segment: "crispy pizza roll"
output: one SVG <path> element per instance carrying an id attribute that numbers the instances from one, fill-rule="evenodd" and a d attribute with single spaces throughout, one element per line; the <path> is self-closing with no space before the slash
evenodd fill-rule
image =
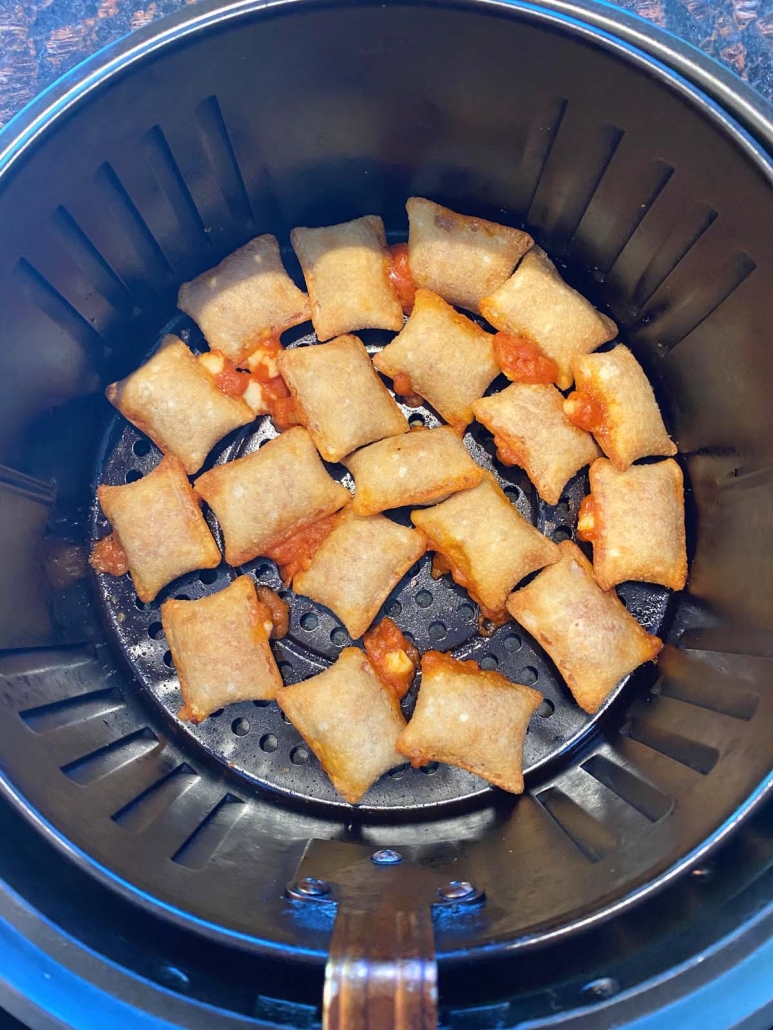
<path id="1" fill-rule="evenodd" d="M 455 581 L 466 589 L 489 617 L 504 610 L 507 597 L 517 583 L 527 575 L 560 559 L 558 547 L 524 519 L 503 492 L 493 475 L 485 473 L 481 483 L 472 489 L 459 492 L 438 505 L 412 512 L 411 520 L 428 538 L 430 548 L 442 555 Z"/>
<path id="2" fill-rule="evenodd" d="M 312 322 L 318 339 L 322 341 L 360 329 L 371 328 L 399 330 L 403 323 L 402 307 L 389 275 L 391 265 L 382 219 L 374 215 L 367 215 L 342 224 L 320 228 L 297 228 L 291 231 L 291 241 L 300 262 L 309 292 Z"/>
<path id="3" fill-rule="evenodd" d="M 619 345 L 609 351 L 575 358 L 572 363 L 577 388 L 564 402 L 564 412 L 574 423 L 591 432 L 616 469 L 623 472 L 637 459 L 648 456 L 672 456 L 677 453 L 677 447 L 668 436 L 654 393 L 647 377 L 637 360 L 626 346 Z"/>
<path id="4" fill-rule="evenodd" d="M 219 389 L 214 378 L 181 340 L 173 336 L 166 336 L 158 352 L 137 370 L 121 381 L 109 385 L 106 390 L 107 399 L 134 425 L 149 436 L 163 453 L 177 455 L 189 476 L 198 471 L 214 445 L 229 432 L 252 421 L 255 413 L 243 399 L 227 395 Z"/>
<path id="5" fill-rule="evenodd" d="M 307 569 L 296 574 L 293 583 L 294 592 L 307 596 L 329 608 L 341 620 L 353 639 L 359 638 L 367 630 L 388 595 L 405 573 L 425 553 L 426 541 L 421 533 L 399 525 L 382 515 L 359 516 L 347 511 L 342 514 L 331 532 L 318 548 Z"/>
<path id="6" fill-rule="evenodd" d="M 548 504 L 557 505 L 565 484 L 575 473 L 598 456 L 599 451 L 590 434 L 574 426 L 563 413 L 563 396 L 553 385 L 516 383 L 496 394 L 481 399 L 474 404 L 475 417 L 493 433 L 499 459 L 507 466 L 517 465 L 524 469 L 540 495 Z"/>
<path id="7" fill-rule="evenodd" d="M 198 501 L 188 481 L 181 461 L 173 455 L 166 455 L 152 472 L 135 482 L 118 486 L 100 485 L 97 491 L 98 500 L 113 529 L 113 535 L 123 552 L 139 599 L 144 602 L 152 601 L 162 587 L 178 577 L 195 570 L 216 568 L 221 562 L 220 551 L 201 513 Z M 97 571 L 107 571 L 97 561 L 91 560 Z M 101 549 L 98 541 L 93 558 L 97 558 Z"/>
<path id="8" fill-rule="evenodd" d="M 564 282 L 552 262 L 540 248 L 535 246 L 526 255 L 512 276 L 495 291 L 481 300 L 480 309 L 485 318 L 497 329 L 532 339 L 546 357 L 552 359 L 558 367 L 557 385 L 563 390 L 571 386 L 573 379 L 571 360 L 574 356 L 592 351 L 615 336 L 618 329 L 613 321 L 598 311 L 582 296 Z"/>
<path id="9" fill-rule="evenodd" d="M 511 274 L 516 265 L 533 244 L 533 238 L 523 231 L 478 218 L 459 214 L 427 199 L 413 197 L 408 199 L 406 206 L 409 220 L 409 263 L 412 276 L 417 285 L 433 291 L 451 304 L 478 312 L 481 299 L 495 291 Z"/>
<path id="10" fill-rule="evenodd" d="M 426 399 L 448 423 L 461 431 L 473 420 L 472 403 L 482 396 L 499 371 L 493 352 L 493 336 L 456 311 L 440 297 L 425 288 L 416 291 L 413 311 L 404 327 L 397 337 L 374 357 L 373 362 L 377 369 L 392 378 L 397 394 L 415 394 Z"/>
<path id="11" fill-rule="evenodd" d="M 523 791 L 523 746 L 529 720 L 544 699 L 539 692 L 527 686 L 512 682 L 497 672 L 481 670 L 475 661 L 460 661 L 438 651 L 429 651 L 421 658 L 422 680 L 414 715 L 397 742 L 397 749 L 416 767 L 435 761 L 447 763 L 469 771 L 505 790 L 517 794 Z"/>
<path id="12" fill-rule="evenodd" d="M 627 611 L 614 590 L 604 591 L 595 580 L 591 565 L 574 542 L 564 541 L 558 545 L 562 553 L 561 561 L 543 570 L 531 583 L 510 595 L 506 606 L 511 614 L 539 643 L 551 657 L 581 708 L 594 714 L 621 680 L 644 662 L 654 660 L 663 645 L 658 638 L 647 633 Z"/>
<path id="13" fill-rule="evenodd" d="M 278 241 L 272 234 L 257 237 L 225 258 L 219 265 L 180 287 L 177 305 L 198 324 L 211 348 L 220 351 L 237 364 L 253 352 L 263 338 L 273 336 L 310 318 L 309 299 L 291 280 L 283 265 Z"/>
<path id="14" fill-rule="evenodd" d="M 237 566 L 267 552 L 286 538 L 339 509 L 351 499 L 349 492 L 327 474 L 307 430 L 295 426 L 250 455 L 216 467 L 199 477 L 194 484 L 195 490 L 213 509 L 225 536 L 225 553 L 228 564 Z"/>
<path id="15" fill-rule="evenodd" d="M 595 578 L 603 590 L 607 590 L 622 582 L 632 580 L 661 584 L 675 590 L 683 589 L 687 576 L 683 482 L 682 471 L 673 459 L 651 464 L 632 466 L 624 472 L 617 471 L 607 458 L 599 458 L 590 467 L 590 492 L 581 505 L 578 523 L 578 537 L 593 544 L 593 566 Z"/>
<path id="16" fill-rule="evenodd" d="M 350 455 L 344 463 L 355 478 L 355 494 L 351 509 L 358 515 L 368 515 L 400 506 L 432 504 L 459 490 L 478 485 L 484 472 L 474 461 L 456 432 L 451 427 L 439 427 L 434 429 L 415 431 L 372 444 Z"/>
<path id="17" fill-rule="evenodd" d="M 338 792 L 351 804 L 356 804 L 373 784 L 390 769 L 404 761 L 394 745 L 406 724 L 396 694 L 381 682 L 364 652 L 352 647 L 343 650 L 335 664 L 316 676 L 281 690 L 277 698 L 279 705 L 315 754 Z"/>
<path id="18" fill-rule="evenodd" d="M 214 594 L 193 601 L 168 600 L 161 607 L 161 620 L 179 678 L 184 703 L 179 713 L 179 719 L 199 723 L 221 707 L 241 701 L 273 699 L 282 687 L 282 680 L 269 644 L 273 623 L 270 610 L 257 599 L 255 584 L 248 576 L 239 576 L 229 587 Z"/>
<path id="19" fill-rule="evenodd" d="M 342 336 L 324 344 L 290 349 L 281 353 L 277 361 L 279 370 L 295 401 L 302 420 L 323 458 L 334 463 L 355 450 L 372 442 L 407 432 L 409 428 L 407 421 L 375 370 L 366 350 L 356 336 Z"/>

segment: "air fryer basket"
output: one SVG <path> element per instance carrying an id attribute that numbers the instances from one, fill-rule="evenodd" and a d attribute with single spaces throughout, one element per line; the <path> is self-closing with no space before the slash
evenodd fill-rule
<path id="1" fill-rule="evenodd" d="M 773 267 L 773 214 L 770 161 L 733 121 L 658 63 L 580 24 L 524 6 L 483 3 L 237 4 L 139 50 L 71 104 L 63 100 L 45 128 L 6 153 L 0 197 L 2 349 L 0 353 L 0 537 L 4 574 L 0 588 L 0 763 L 5 793 L 49 838 L 132 902 L 198 933 L 281 959 L 320 964 L 328 951 L 334 907 L 289 901 L 284 888 L 306 876 L 328 879 L 333 901 L 352 902 L 353 866 L 368 861 L 356 901 L 409 881 L 427 912 L 439 886 L 467 880 L 486 898 L 468 912 L 435 910 L 435 948 L 444 964 L 541 946 L 582 929 L 669 878 L 720 839 L 765 792 L 773 760 L 770 676 L 773 567 L 770 544 L 772 418 L 767 300 Z M 471 642 L 474 617 L 461 591 L 429 579 L 426 558 L 388 602 L 423 645 L 463 646 L 512 673 L 532 669 L 553 705 L 530 735 L 527 792 L 516 801 L 447 769 L 397 773 L 361 811 L 338 803 L 274 706 L 237 705 L 193 732 L 173 718 L 176 696 L 155 609 L 138 609 L 128 582 L 97 587 L 83 559 L 99 518 L 92 506 L 96 481 L 119 482 L 153 464 L 137 433 L 120 425 L 102 395 L 103 385 L 135 367 L 169 325 L 200 346 L 194 326 L 175 315 L 176 287 L 261 231 L 286 240 L 294 225 L 329 224 L 369 212 L 381 214 L 393 238 L 405 232 L 404 200 L 413 193 L 461 210 L 527 227 L 561 265 L 568 279 L 613 317 L 653 380 L 690 482 L 691 583 L 678 598 L 630 585 L 628 606 L 669 641 L 657 676 L 637 673 L 591 726 L 566 704 L 539 649 L 512 623 L 487 642 Z M 295 605 L 293 629 L 282 656 L 293 678 L 310 674 L 345 642 L 328 616 Z M 534 505 L 526 480 L 511 474 L 518 504 L 551 532 L 571 533 L 583 484 L 578 479 L 556 510 Z M 224 567 L 212 583 L 193 575 L 168 591 L 196 597 L 227 582 Z M 399 849 L 402 865 L 386 870 L 368 862 L 376 848 Z M 226 440 L 219 457 L 260 442 L 247 436 Z M 270 583 L 276 570 L 258 561 L 249 571 Z M 491 442 L 477 434 L 472 445 L 485 457 Z"/>

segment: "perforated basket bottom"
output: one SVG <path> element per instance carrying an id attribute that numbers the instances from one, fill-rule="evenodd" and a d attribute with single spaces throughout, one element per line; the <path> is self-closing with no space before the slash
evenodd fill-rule
<path id="1" fill-rule="evenodd" d="M 284 683 L 290 685 L 323 671 L 352 640 L 337 618 L 326 608 L 283 589 L 275 564 L 260 558 L 237 569 L 225 565 L 175 580 L 149 605 L 138 601 L 130 577 L 97 576 L 96 589 L 110 633 L 143 689 L 194 748 L 202 748 L 245 782 L 297 799 L 347 807 L 328 780 L 314 755 L 274 702 L 241 702 L 215 714 L 197 727 L 176 718 L 181 704 L 179 685 L 160 621 L 160 606 L 169 596 L 192 600 L 218 591 L 243 572 L 280 592 L 291 608 L 289 635 L 273 645 Z M 545 699 L 530 725 L 525 744 L 524 767 L 528 776 L 576 748 L 589 735 L 627 681 L 623 682 L 594 717 L 581 711 L 547 656 L 520 626 L 511 621 L 486 639 L 478 630 L 478 607 L 447 575 L 435 581 L 430 575 L 431 555 L 427 554 L 406 574 L 387 599 L 377 619 L 390 615 L 422 653 L 432 648 L 473 659 L 515 681 L 537 687 Z M 546 506 L 520 468 L 507 468 L 496 460 L 492 437 L 484 427 L 474 422 L 464 437 L 468 448 L 479 464 L 492 471 L 521 514 L 553 540 L 574 538 L 579 504 L 587 491 L 587 469 L 570 480 L 558 505 Z M 433 764 L 416 771 L 406 765 L 393 770 L 372 787 L 361 804 L 362 809 L 403 811 L 443 806 L 488 793 L 493 789 L 478 777 L 450 766 Z M 160 459 L 157 449 L 136 429 L 117 415 L 108 427 L 97 482 L 116 485 L 129 482 L 150 471 Z M 668 614 L 670 592 L 662 588 L 630 582 L 618 590 L 629 611 L 652 633 L 659 633 Z M 204 468 L 250 454 L 277 433 L 266 416 L 221 442 Z M 201 336 L 188 320 L 181 318 L 166 328 L 179 334 L 197 353 L 205 348 Z M 437 426 L 441 421 L 429 407 L 411 408 L 401 405 L 412 425 Z M 95 503 L 90 528 L 93 539 L 108 531 L 108 523 Z M 378 350 L 393 334 L 361 333 L 370 352 Z M 327 465 L 332 476 L 351 487 L 353 481 L 343 465 Z M 419 678 L 403 703 L 407 717 L 413 711 Z M 397 521 L 410 526 L 407 509 L 387 513 Z M 222 536 L 212 512 L 205 515 L 218 541 Z M 313 334 L 292 340 L 291 347 L 316 342 Z M 503 381 L 492 384 L 491 393 L 507 384 Z"/>

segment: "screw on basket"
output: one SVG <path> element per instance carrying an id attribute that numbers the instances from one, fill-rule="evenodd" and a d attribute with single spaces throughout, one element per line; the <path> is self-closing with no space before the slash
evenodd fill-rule
<path id="1" fill-rule="evenodd" d="M 469 882 L 465 881 L 450 881 L 450 882 L 438 888 L 437 892 L 441 902 L 450 903 L 462 903 L 467 904 L 478 901 L 483 900 L 484 896 L 484 892 L 479 890 Z"/>
<path id="2" fill-rule="evenodd" d="M 388 866 L 400 864 L 402 861 L 402 857 L 400 853 L 392 849 L 379 849 L 371 855 L 371 860 L 374 864 L 382 866 Z"/>
<path id="3" fill-rule="evenodd" d="M 288 896 L 297 900 L 327 900 L 332 892 L 331 886 L 324 880 L 312 877 L 308 877 L 288 886 L 287 891 Z"/>

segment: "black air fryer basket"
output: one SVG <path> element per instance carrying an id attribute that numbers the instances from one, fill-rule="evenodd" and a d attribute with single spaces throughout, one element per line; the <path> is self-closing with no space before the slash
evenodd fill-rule
<path id="1" fill-rule="evenodd" d="M 731 78 L 667 39 L 600 5 L 457 2 L 246 2 L 202 5 L 134 36 L 50 91 L 0 137 L 0 312 L 0 555 L 0 786 L 0 1002 L 34 1026 L 316 1026 L 330 941 L 329 999 L 346 997 L 358 975 L 420 1008 L 429 1027 L 437 959 L 442 1024 L 456 1030 L 532 1025 L 619 1026 L 660 1010 L 665 1026 L 729 1027 L 764 1004 L 770 902 L 771 820 L 764 803 L 773 766 L 773 515 L 770 288 L 773 277 L 773 172 L 767 111 Z M 104 400 L 103 386 L 134 369 L 170 329 L 201 350 L 203 337 L 175 308 L 176 288 L 258 233 L 275 232 L 295 275 L 288 230 L 380 213 L 393 240 L 404 238 L 410 194 L 530 230 L 568 280 L 613 317 L 652 380 L 686 472 L 691 576 L 683 594 L 628 583 L 619 591 L 630 611 L 667 642 L 659 667 L 635 673 L 593 719 L 574 706 L 545 655 L 514 622 L 483 638 L 466 592 L 429 574 L 428 556 L 410 571 L 383 607 L 424 649 L 438 647 L 537 686 L 547 698 L 526 737 L 527 790 L 516 800 L 451 767 L 397 768 L 354 809 L 337 797 L 301 739 L 273 703 L 236 704 L 195 728 L 178 722 L 179 692 L 158 613 L 166 596 L 199 597 L 220 589 L 237 573 L 225 567 L 179 579 L 150 606 L 138 601 L 128 578 L 99 583 L 87 570 L 88 547 L 107 525 L 93 504 L 96 484 L 129 482 L 153 468 L 159 454 Z M 328 611 L 293 597 L 291 631 L 276 649 L 285 683 L 324 669 L 350 640 Z M 492 438 L 478 425 L 467 440 L 525 515 L 556 540 L 573 536 L 586 480 L 578 475 L 555 508 L 540 503 L 523 474 L 494 462 Z M 261 420 L 222 442 L 210 462 L 253 451 L 273 429 Z M 260 559 L 241 570 L 278 589 L 277 567 Z M 735 118 L 660 60 L 662 57 L 712 92 Z M 410 409 L 412 424 L 437 424 L 429 409 Z M 403 1026 L 389 999 L 383 1025 Z M 362 338 L 375 351 L 385 338 L 372 331 Z M 303 326 L 284 342 L 309 342 Z"/>

